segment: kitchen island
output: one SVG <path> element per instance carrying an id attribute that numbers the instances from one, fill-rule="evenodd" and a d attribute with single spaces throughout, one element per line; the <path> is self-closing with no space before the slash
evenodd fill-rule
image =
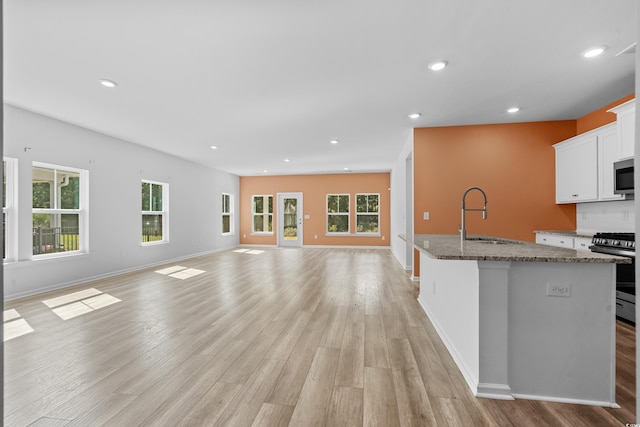
<path id="1" fill-rule="evenodd" d="M 511 240 L 470 235 L 462 245 L 459 235 L 414 235 L 412 244 L 420 251 L 420 290 L 418 300 L 450 352 L 475 396 L 502 399 L 523 398 L 615 407 L 615 264 L 631 262 L 625 258 Z"/>

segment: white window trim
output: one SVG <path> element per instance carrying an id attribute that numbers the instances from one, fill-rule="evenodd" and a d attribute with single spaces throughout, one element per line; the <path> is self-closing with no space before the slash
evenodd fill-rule
<path id="1" fill-rule="evenodd" d="M 79 209 L 62 209 L 40 208 L 32 208 L 30 217 L 32 218 L 33 214 L 78 214 L 79 244 L 79 250 L 73 251 L 52 253 L 48 254 L 31 255 L 31 259 L 35 260 L 39 260 L 72 256 L 83 255 L 89 253 L 89 228 L 88 224 L 89 212 L 89 174 L 88 170 L 52 164 L 37 162 L 32 162 L 32 169 L 37 168 L 50 169 L 58 171 L 77 173 L 80 178 L 79 201 Z M 31 253 L 33 252 L 33 248 L 31 248 Z M 30 227 L 33 228 L 33 223 Z"/>
<path id="2" fill-rule="evenodd" d="M 354 199 L 356 220 L 355 227 L 355 234 L 361 236 L 381 236 L 380 227 L 380 193 L 356 193 Z M 358 196 L 369 196 L 372 195 L 376 195 L 378 198 L 378 212 L 357 212 L 357 200 Z M 378 232 L 358 232 L 358 215 L 377 215 L 378 219 Z"/>
<path id="3" fill-rule="evenodd" d="M 273 226 L 273 210 L 270 212 L 263 212 L 261 213 L 255 212 L 255 206 L 254 199 L 257 197 L 267 198 L 271 197 L 272 201 L 272 208 L 274 199 L 273 195 L 252 195 L 251 198 L 252 220 L 251 235 L 274 235 Z M 272 220 L 272 231 L 254 231 L 255 221 L 255 215 L 259 215 L 263 216 L 266 215 L 271 216 Z M 266 205 L 263 201 L 263 206 L 268 206 L 268 198 Z"/>
<path id="4" fill-rule="evenodd" d="M 235 235 L 234 214 L 234 195 L 230 193 L 224 193 L 223 191 L 222 196 L 229 196 L 229 212 L 224 212 L 224 203 L 221 207 L 221 220 L 225 215 L 229 215 L 229 223 L 230 231 L 225 233 L 222 229 L 222 221 L 221 224 L 221 235 L 226 236 Z"/>
<path id="5" fill-rule="evenodd" d="M 162 211 L 144 211 L 141 209 L 140 220 L 143 215 L 162 215 L 162 228 L 163 238 L 162 240 L 147 242 L 140 242 L 141 246 L 152 246 L 170 243 L 169 234 L 169 184 L 162 182 L 143 179 L 142 178 L 141 183 L 148 183 L 162 186 Z M 141 231 L 140 236 L 142 236 L 142 224 L 140 221 Z"/>
<path id="6" fill-rule="evenodd" d="M 6 184 L 6 195 L 5 193 L 6 206 L 3 206 L 3 214 L 6 215 L 5 239 L 5 255 L 4 262 L 13 262 L 17 261 L 18 253 L 18 214 L 17 210 L 18 204 L 18 191 L 17 187 L 18 177 L 18 160 L 14 158 L 4 157 L 3 160 L 5 166 Z"/>
<path id="7" fill-rule="evenodd" d="M 332 193 L 326 195 L 325 206 L 326 219 L 325 224 L 325 236 L 348 236 L 352 234 L 350 233 L 351 227 L 351 195 L 347 193 Z M 349 212 L 342 212 L 330 213 L 328 210 L 328 201 L 330 196 L 345 196 L 349 197 Z M 348 227 L 346 232 L 329 232 L 329 215 L 340 215 L 347 216 L 348 221 L 347 222 Z"/>

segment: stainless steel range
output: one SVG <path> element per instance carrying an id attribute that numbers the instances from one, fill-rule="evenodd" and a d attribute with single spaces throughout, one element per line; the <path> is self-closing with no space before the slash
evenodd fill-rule
<path id="1" fill-rule="evenodd" d="M 596 233 L 592 239 L 591 251 L 596 252 L 632 258 L 633 264 L 617 264 L 616 269 L 616 315 L 628 321 L 635 323 L 635 233 Z"/>

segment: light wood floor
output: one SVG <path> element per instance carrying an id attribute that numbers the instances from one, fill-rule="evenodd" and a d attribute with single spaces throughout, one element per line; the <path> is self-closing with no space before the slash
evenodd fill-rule
<path id="1" fill-rule="evenodd" d="M 260 254 L 224 252 L 180 262 L 181 266 L 205 271 L 185 280 L 147 270 L 89 283 L 83 286 L 7 303 L 4 309 L 14 309 L 36 331 L 5 342 L 5 426 L 214 426 L 336 426 L 359 425 L 401 426 L 418 425 L 459 426 L 597 426 L 622 425 L 635 421 L 635 329 L 618 323 L 618 409 L 522 400 L 502 401 L 474 398 L 448 353 L 416 301 L 417 289 L 388 250 L 268 249 Z M 92 287 L 121 301 L 63 321 L 42 301 Z"/>

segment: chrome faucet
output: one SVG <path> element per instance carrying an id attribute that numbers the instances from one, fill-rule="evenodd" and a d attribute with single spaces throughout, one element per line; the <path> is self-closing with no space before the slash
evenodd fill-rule
<path id="1" fill-rule="evenodd" d="M 466 211 L 482 211 L 482 218 L 487 220 L 487 200 L 485 192 L 481 188 L 477 187 L 469 187 L 464 193 L 462 199 L 461 225 L 459 230 L 461 235 L 461 241 L 466 240 L 466 236 L 465 215 Z M 471 190 L 477 190 L 481 192 L 483 196 L 484 200 L 484 207 L 480 209 L 481 208 L 466 208 L 466 204 L 465 200 L 467 195 Z"/>

